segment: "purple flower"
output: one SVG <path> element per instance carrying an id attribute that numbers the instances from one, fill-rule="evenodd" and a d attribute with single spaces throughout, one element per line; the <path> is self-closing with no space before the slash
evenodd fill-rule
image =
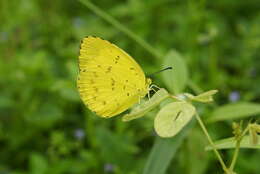
<path id="1" fill-rule="evenodd" d="M 73 20 L 73 24 L 75 28 L 80 28 L 84 23 L 84 21 L 82 20 L 83 19 L 79 17 L 75 17 Z"/>
<path id="2" fill-rule="evenodd" d="M 238 101 L 240 98 L 240 93 L 237 91 L 232 91 L 229 95 L 229 101 L 234 102 Z"/>
<path id="3" fill-rule="evenodd" d="M 108 163 L 104 165 L 104 170 L 105 172 L 109 172 L 109 173 L 114 171 L 114 165 L 113 165 L 109 163 Z"/>
<path id="4" fill-rule="evenodd" d="M 256 77 L 257 75 L 257 71 L 255 67 L 252 67 L 249 72 L 249 75 L 252 77 Z"/>
<path id="5" fill-rule="evenodd" d="M 85 137 L 85 133 L 83 129 L 77 129 L 74 131 L 74 135 L 76 139 L 81 140 Z"/>
<path id="6" fill-rule="evenodd" d="M 8 40 L 8 33 L 6 32 L 0 32 L 0 42 L 4 42 Z"/>

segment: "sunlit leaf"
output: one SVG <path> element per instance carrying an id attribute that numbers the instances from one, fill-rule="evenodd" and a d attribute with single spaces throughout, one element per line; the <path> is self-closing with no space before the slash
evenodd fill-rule
<path id="1" fill-rule="evenodd" d="M 239 119 L 247 117 L 254 116 L 258 114 L 260 114 L 260 104 L 254 103 L 244 102 L 240 102 L 242 103 L 228 104 L 218 108 L 213 112 L 211 116 L 207 121 L 209 122 L 213 122 L 227 120 L 235 119 Z"/>
<path id="2" fill-rule="evenodd" d="M 232 138 L 228 138 L 216 141 L 217 142 L 214 142 L 216 148 L 219 149 L 228 149 L 235 148 L 236 146 L 236 141 L 234 137 L 230 137 Z M 256 149 L 260 149 L 260 144 L 259 140 L 258 143 L 254 145 L 253 145 L 251 141 L 250 136 L 246 135 L 248 136 L 244 136 L 240 144 L 240 148 L 247 148 Z M 212 147 L 210 146 L 208 146 L 204 149 L 208 150 L 212 150 Z M 260 138 L 260 135 L 258 135 L 258 138 Z"/>
<path id="3" fill-rule="evenodd" d="M 168 67 L 169 66 L 173 67 L 173 69 L 162 73 L 163 77 L 163 79 L 168 89 L 175 94 L 178 94 L 182 92 L 182 91 L 186 86 L 188 79 L 188 71 L 187 66 L 183 58 L 177 51 L 171 50 L 166 56 L 164 61 L 163 63 L 164 67 Z"/>
<path id="4" fill-rule="evenodd" d="M 185 125 L 190 121 L 195 112 L 195 108 L 190 104 L 185 102 L 174 102 L 167 105 L 161 109 L 155 118 L 154 123 L 155 130 L 159 136 L 164 137 L 171 137 L 175 135 L 181 130 L 182 130 Z"/>
<path id="5" fill-rule="evenodd" d="M 187 93 L 183 94 L 190 99 L 190 100 L 199 102 L 206 103 L 214 101 L 213 96 L 214 95 L 219 91 L 216 90 L 212 90 L 205 92 L 196 96 L 195 96 L 191 94 Z"/>
<path id="6" fill-rule="evenodd" d="M 169 93 L 164 89 L 162 88 L 154 94 L 149 100 L 136 106 L 136 107 L 132 109 L 130 113 L 123 116 L 122 120 L 125 121 L 129 121 L 143 116 L 148 112 L 153 109 L 157 106 L 165 99 L 169 97 Z"/>

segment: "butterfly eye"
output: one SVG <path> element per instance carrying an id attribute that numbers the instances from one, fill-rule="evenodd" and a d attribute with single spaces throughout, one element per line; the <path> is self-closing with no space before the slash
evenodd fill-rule
<path id="1" fill-rule="evenodd" d="M 146 83 L 148 86 L 151 85 L 152 81 L 150 78 L 147 78 L 146 81 Z"/>

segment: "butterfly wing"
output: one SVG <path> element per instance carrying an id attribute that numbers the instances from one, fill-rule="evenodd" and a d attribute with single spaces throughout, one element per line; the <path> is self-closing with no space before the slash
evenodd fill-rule
<path id="1" fill-rule="evenodd" d="M 79 60 L 79 67 L 80 71 L 77 82 L 81 98 L 88 107 L 102 117 L 111 117 L 124 111 L 140 100 L 148 91 L 146 85 L 145 76 L 142 70 L 132 57 L 116 46 L 105 40 L 94 37 L 85 37 L 81 45 Z"/>

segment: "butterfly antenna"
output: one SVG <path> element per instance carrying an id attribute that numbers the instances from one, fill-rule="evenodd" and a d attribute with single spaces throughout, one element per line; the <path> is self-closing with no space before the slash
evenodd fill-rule
<path id="1" fill-rule="evenodd" d="M 154 76 L 154 75 L 164 71 L 167 70 L 174 69 L 172 67 L 168 67 L 163 69 L 148 75 L 146 76 L 150 77 Z"/>

